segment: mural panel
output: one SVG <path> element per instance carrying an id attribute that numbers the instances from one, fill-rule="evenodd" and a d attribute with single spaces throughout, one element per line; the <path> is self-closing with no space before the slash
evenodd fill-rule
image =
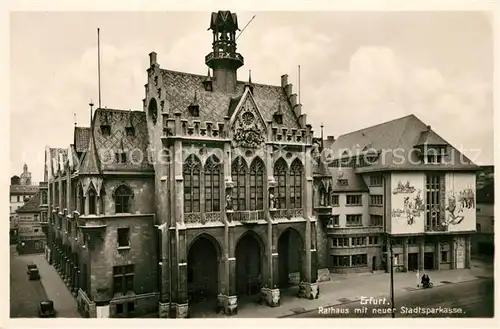
<path id="1" fill-rule="evenodd" d="M 466 231 L 475 230 L 476 224 L 476 178 L 474 173 L 446 173 L 446 201 L 445 208 L 446 212 L 445 216 L 449 231 Z"/>
<path id="2" fill-rule="evenodd" d="M 391 233 L 395 234 L 406 233 L 418 233 L 424 231 L 425 214 L 424 197 L 424 175 L 420 173 L 407 173 L 403 174 L 391 174 Z"/>

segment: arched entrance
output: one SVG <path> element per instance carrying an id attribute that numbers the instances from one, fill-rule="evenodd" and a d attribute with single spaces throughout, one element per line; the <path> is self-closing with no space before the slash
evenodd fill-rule
<path id="1" fill-rule="evenodd" d="M 263 277 L 262 272 L 263 266 L 262 257 L 263 249 L 262 245 L 258 239 L 260 239 L 253 233 L 245 233 L 239 240 L 236 246 L 235 254 L 236 260 L 236 289 L 237 295 L 251 295 L 259 293 L 262 283 Z"/>
<path id="2" fill-rule="evenodd" d="M 218 294 L 219 270 L 219 263 L 220 249 L 216 241 L 208 235 L 202 234 L 193 241 L 188 251 L 187 272 L 187 283 L 189 302 L 194 304 L 216 299 Z"/>
<path id="3" fill-rule="evenodd" d="M 289 228 L 288 227 L 280 236 L 278 240 L 279 274 L 279 284 L 280 288 L 285 288 L 299 283 L 302 277 L 302 262 L 304 250 L 302 238 L 296 230 Z"/>

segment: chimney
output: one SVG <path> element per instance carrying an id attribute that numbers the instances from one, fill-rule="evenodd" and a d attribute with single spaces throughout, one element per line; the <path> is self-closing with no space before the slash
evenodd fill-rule
<path id="1" fill-rule="evenodd" d="M 285 74 L 281 76 L 281 87 L 284 88 L 288 85 L 288 76 L 289 75 Z"/>
<path id="2" fill-rule="evenodd" d="M 157 66 L 158 66 L 157 59 L 157 54 L 156 52 L 152 52 L 149 54 L 150 60 L 150 67 Z"/>

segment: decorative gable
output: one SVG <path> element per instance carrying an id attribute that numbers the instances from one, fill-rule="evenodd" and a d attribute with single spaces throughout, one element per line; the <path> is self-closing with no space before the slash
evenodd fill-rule
<path id="1" fill-rule="evenodd" d="M 232 115 L 231 121 L 231 127 L 234 134 L 233 137 L 233 147 L 239 147 L 256 148 L 264 142 L 267 130 L 265 122 L 248 88 L 246 90 Z"/>

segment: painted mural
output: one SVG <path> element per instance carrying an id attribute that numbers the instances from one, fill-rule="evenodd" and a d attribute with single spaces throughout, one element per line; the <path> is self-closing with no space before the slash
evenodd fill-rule
<path id="1" fill-rule="evenodd" d="M 446 221 L 449 231 L 458 231 L 475 230 L 476 218 L 476 210 L 475 175 L 470 173 L 450 173 L 446 175 L 446 204 L 445 208 L 446 212 Z"/>
<path id="2" fill-rule="evenodd" d="M 425 213 L 425 209 L 423 191 L 423 175 L 421 174 L 411 173 L 413 174 L 395 174 L 391 175 L 392 198 L 391 199 L 391 233 L 417 233 L 423 231 Z"/>

